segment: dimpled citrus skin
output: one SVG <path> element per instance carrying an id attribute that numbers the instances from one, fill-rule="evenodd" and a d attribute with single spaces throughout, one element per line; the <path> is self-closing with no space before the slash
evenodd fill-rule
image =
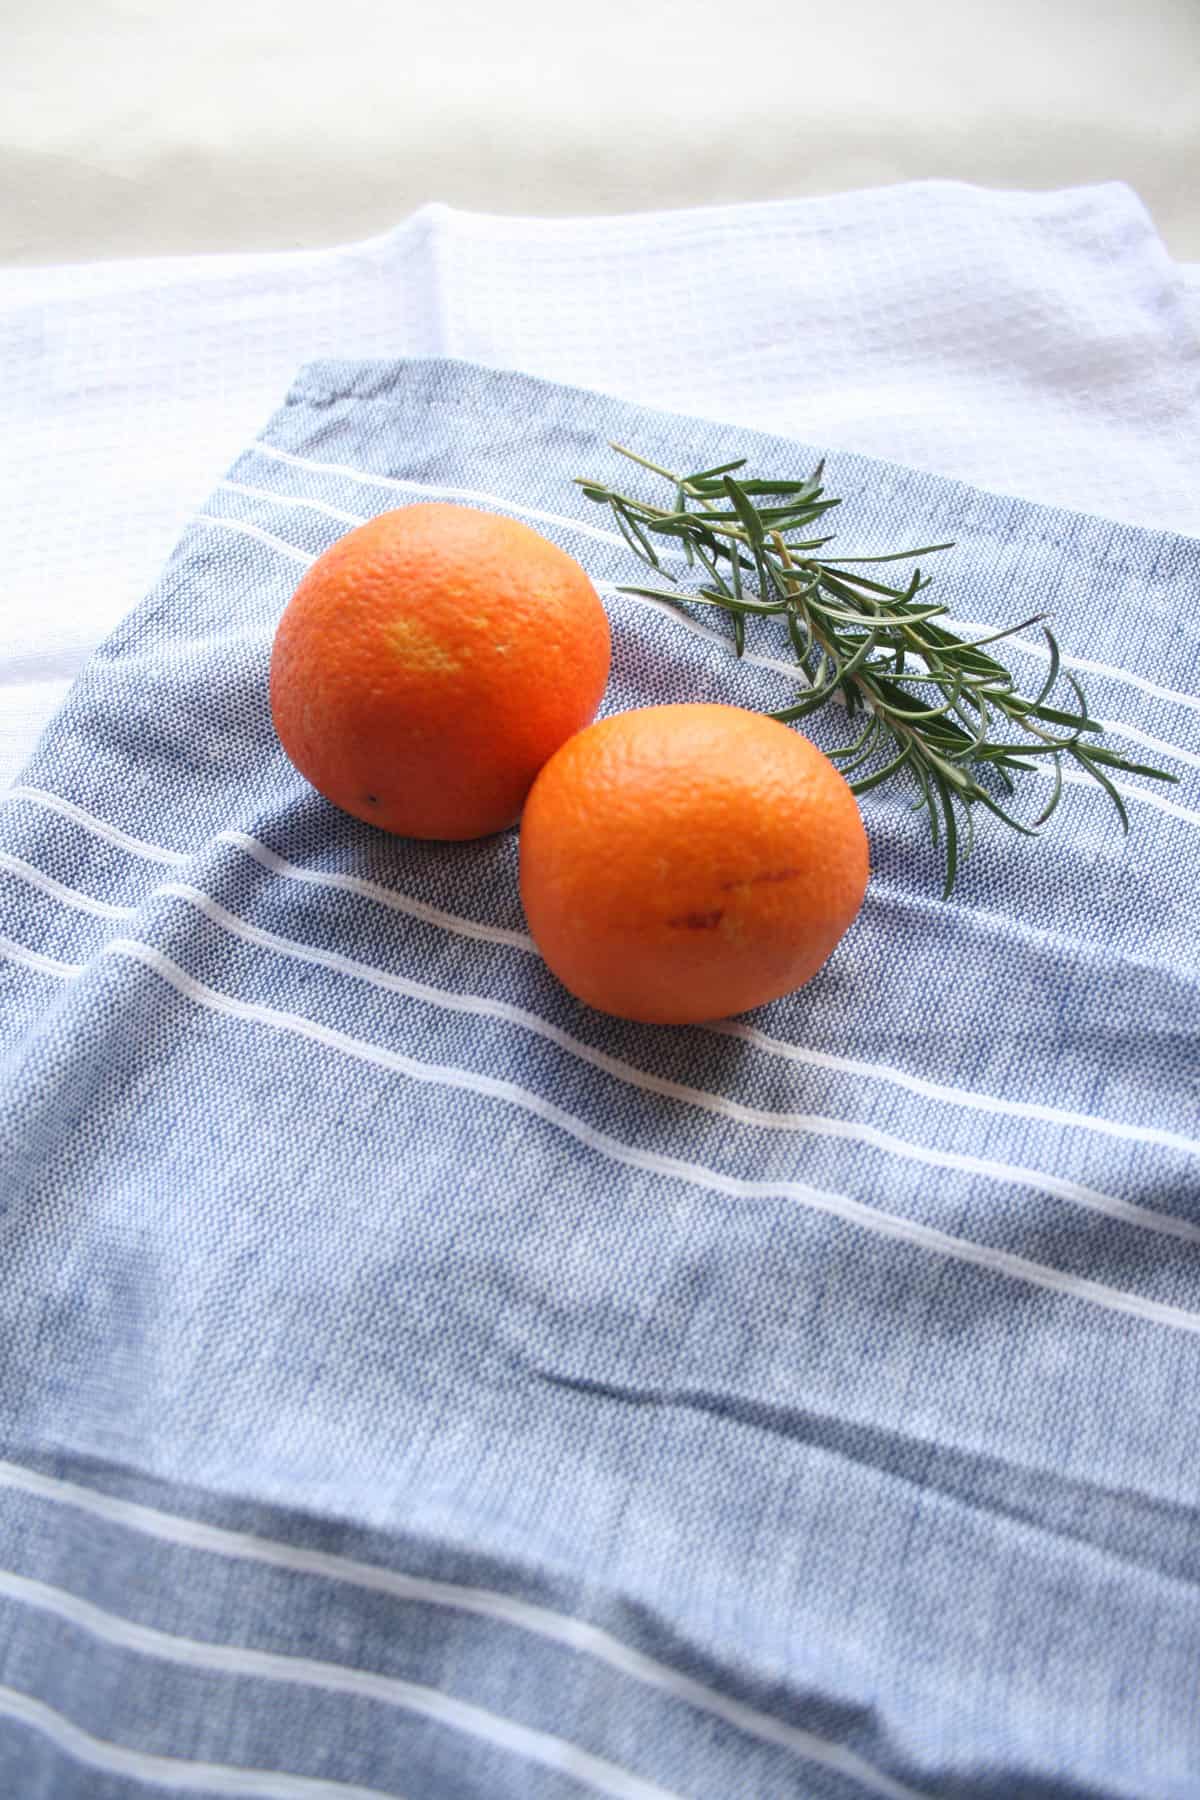
<path id="1" fill-rule="evenodd" d="M 546 764 L 532 789 L 521 821 L 521 896 L 532 935 L 548 966 L 577 998 L 602 1011 L 632 1020 L 676 1024 L 718 1019 L 753 1008 L 806 982 L 824 962 L 859 911 L 868 879 L 868 844 L 856 802 L 842 775 L 810 741 L 777 721 L 732 706 L 697 704 L 653 707 L 608 717 L 573 738 Z"/>
<path id="2" fill-rule="evenodd" d="M 564 552 L 520 522 L 470 508 L 431 502 L 387 512 L 340 538 L 305 574 L 280 620 L 271 657 L 270 700 L 275 729 L 291 762 L 327 799 L 351 814 L 391 832 L 419 838 L 469 839 L 513 825 L 537 771 L 562 743 L 594 717 L 607 681 L 611 642 L 605 611 L 584 571 Z"/>

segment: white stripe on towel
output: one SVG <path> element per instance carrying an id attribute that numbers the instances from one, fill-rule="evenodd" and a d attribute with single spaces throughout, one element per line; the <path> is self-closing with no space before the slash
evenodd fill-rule
<path id="1" fill-rule="evenodd" d="M 0 1717 L 20 1722 L 49 1739 L 60 1752 L 87 1768 L 149 1784 L 171 1792 L 249 1796 L 259 1800 L 397 1800 L 396 1792 L 299 1776 L 279 1771 L 248 1769 L 140 1752 L 94 1736 L 38 1699 L 5 1686 L 0 1686 Z"/>
<path id="2" fill-rule="evenodd" d="M 577 518 L 524 506 L 518 501 L 478 490 L 427 484 L 373 474 L 345 464 L 327 463 L 306 458 L 257 440 L 251 447 L 252 453 L 296 467 L 349 480 L 357 484 L 416 494 L 465 500 L 552 525 L 628 550 L 628 542 L 617 532 L 608 531 Z M 1063 654 L 1061 664 L 1139 688 L 1152 696 L 1200 712 L 1200 696 L 1162 687 L 1116 666 Z M 1041 659 L 1049 660 L 1049 648 L 1036 641 L 1013 636 L 1005 642 Z M 962 629 L 984 634 L 1000 628 L 994 623 L 974 624 L 960 621 Z M 682 560 L 668 554 L 664 560 Z"/>
<path id="3" fill-rule="evenodd" d="M 543 1037 L 577 1059 L 629 1085 L 758 1129 L 829 1137 L 861 1144 L 914 1161 L 1036 1189 L 1129 1224 L 1200 1245 L 1200 1226 L 1186 1219 L 1142 1206 L 1069 1179 L 1028 1167 L 914 1142 L 871 1125 L 824 1114 L 779 1112 L 753 1107 L 727 1097 L 657 1076 L 585 1043 L 527 1009 L 494 998 L 449 990 L 386 970 L 333 950 L 308 944 L 255 926 L 190 884 L 166 882 L 153 892 L 186 901 L 227 933 L 254 946 L 366 982 L 444 1010 L 497 1019 Z"/>
<path id="4" fill-rule="evenodd" d="M 286 1683 L 378 1703 L 407 1711 L 569 1778 L 613 1800 L 679 1800 L 670 1791 L 568 1741 L 493 1712 L 428 1685 L 335 1663 L 169 1634 L 114 1614 L 64 1590 L 0 1569 L 0 1595 L 63 1620 L 105 1644 L 169 1664 L 229 1676 Z"/>
<path id="5" fill-rule="evenodd" d="M 300 551 L 293 545 L 260 527 L 225 515 L 204 512 L 194 516 L 193 523 L 218 526 L 253 539 L 275 549 L 293 561 L 308 567 L 316 560 L 315 555 Z M 619 595 L 623 600 L 659 612 L 666 612 L 694 634 L 715 641 L 724 649 L 732 650 L 728 639 L 688 615 L 652 598 L 625 593 L 612 583 L 595 581 L 593 585 L 601 591 Z M 1126 800 L 1147 805 L 1166 814 L 1200 825 L 1200 812 L 1167 799 L 1153 789 L 1133 786 L 1113 778 L 1113 784 Z M 739 661 L 767 668 L 797 682 L 797 666 L 745 651 Z M 1081 770 L 1067 769 L 1062 772 L 1064 782 L 1102 792 L 1097 782 Z M 1031 772 L 1038 776 L 1053 780 L 1053 770 L 1036 763 Z M 1174 754 L 1174 748 L 1161 743 L 1160 748 Z"/>
<path id="6" fill-rule="evenodd" d="M 120 1527 L 179 1547 L 340 1583 L 406 1603 L 442 1608 L 500 1622 L 599 1661 L 609 1668 L 764 1742 L 836 1771 L 888 1800 L 915 1800 L 912 1792 L 850 1750 L 760 1711 L 649 1656 L 592 1623 L 508 1593 L 417 1576 L 358 1559 L 207 1524 L 0 1460 L 0 1486 L 52 1503 L 66 1505 Z"/>
<path id="7" fill-rule="evenodd" d="M 1084 1129 L 1120 1140 L 1155 1145 L 1195 1155 L 1200 1153 L 1200 1141 L 1162 1127 L 1111 1119 L 1039 1103 L 998 1097 L 934 1081 L 885 1064 L 871 1063 L 791 1043 L 738 1020 L 712 1022 L 696 1029 L 739 1038 L 766 1054 L 795 1063 L 882 1082 L 915 1094 L 982 1113 L 1031 1119 L 1064 1127 Z M 501 945 L 529 954 L 537 954 L 529 934 L 454 915 L 366 878 L 346 873 L 303 868 L 244 832 L 228 829 L 217 832 L 212 840 L 236 846 L 272 872 L 299 883 L 349 892 L 469 939 Z M 50 808 L 108 840 L 138 846 L 135 853 L 144 859 L 185 866 L 194 857 L 135 839 L 57 795 L 27 787 L 10 789 L 10 796 Z M 13 954 L 35 955 L 15 945 Z M 77 965 L 62 965 L 75 973 Z"/>
<path id="8" fill-rule="evenodd" d="M 194 979 L 167 955 L 140 941 L 111 939 L 105 951 L 140 962 L 182 996 L 207 1010 L 308 1040 L 352 1058 L 431 1085 L 466 1091 L 509 1103 L 559 1128 L 571 1138 L 619 1165 L 687 1183 L 735 1199 L 784 1198 L 879 1235 L 1151 1323 L 1200 1335 L 1200 1314 L 1104 1284 L 1002 1250 L 949 1234 L 914 1220 L 881 1211 L 863 1202 L 800 1182 L 747 1180 L 723 1174 L 695 1163 L 625 1143 L 575 1117 L 547 1099 L 515 1084 L 452 1065 L 427 1063 L 290 1012 L 235 998 Z"/>

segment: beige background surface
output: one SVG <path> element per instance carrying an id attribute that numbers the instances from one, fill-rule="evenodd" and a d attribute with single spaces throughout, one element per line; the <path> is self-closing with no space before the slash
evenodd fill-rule
<path id="1" fill-rule="evenodd" d="M 1043 188 L 1120 177 L 1140 192 L 1176 258 L 1200 260 L 1200 0 L 855 0 L 855 5 L 804 6 L 800 0 L 556 0 L 433 0 L 433 4 L 235 0 L 10 0 L 0 24 L 5 103 L 0 112 L 0 261 L 30 263 L 345 242 L 384 230 L 430 198 L 481 211 L 553 215 L 621 211 L 833 191 L 939 174 L 993 186 Z"/>

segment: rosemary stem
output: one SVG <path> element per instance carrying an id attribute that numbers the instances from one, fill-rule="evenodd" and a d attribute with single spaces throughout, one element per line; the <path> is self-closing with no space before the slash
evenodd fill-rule
<path id="1" fill-rule="evenodd" d="M 959 862 L 973 844 L 974 807 L 979 806 L 1024 835 L 1035 835 L 1063 796 L 1061 757 L 1065 753 L 1103 789 L 1127 828 L 1127 811 L 1111 775 L 1120 771 L 1168 782 L 1178 778 L 1164 771 L 1130 761 L 1100 742 L 1104 729 L 1089 715 L 1085 696 L 1072 674 L 1062 675 L 1073 696 L 1064 703 L 1050 703 L 1060 672 L 1060 651 L 1051 630 L 1041 624 L 1050 650 L 1050 669 L 1038 694 L 1021 696 L 1008 669 L 982 649 L 1042 621 L 1040 614 L 973 640 L 955 635 L 943 607 L 916 600 L 932 579 L 916 569 L 903 587 L 855 574 L 846 564 L 901 561 L 953 547 L 939 542 L 914 551 L 824 559 L 819 553 L 828 537 L 790 545 L 785 537 L 839 503 L 823 495 L 823 466 L 795 481 L 747 476 L 744 458 L 681 475 L 624 446 L 611 448 L 672 486 L 673 507 L 662 508 L 586 477 L 578 481 L 588 499 L 607 506 L 633 554 L 675 584 L 676 573 L 664 569 L 648 538 L 664 539 L 701 579 L 699 592 L 640 589 L 685 610 L 690 603 L 721 607 L 731 615 L 734 651 L 744 653 L 747 614 L 783 614 L 798 679 L 808 696 L 775 716 L 797 723 L 829 701 L 839 701 L 851 718 L 865 712 L 869 723 L 857 743 L 830 752 L 860 774 L 851 787 L 862 794 L 906 771 L 920 789 L 916 805 L 927 812 L 932 838 L 946 856 L 946 894 L 952 889 Z M 997 781 L 1011 794 L 1015 777 L 1034 769 L 1037 755 L 1055 760 L 1055 789 L 1032 828 L 1007 812 L 995 798 Z"/>

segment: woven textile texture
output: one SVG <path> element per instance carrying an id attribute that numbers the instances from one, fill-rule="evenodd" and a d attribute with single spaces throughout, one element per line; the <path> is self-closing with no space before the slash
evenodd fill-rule
<path id="1" fill-rule="evenodd" d="M 149 596 L 95 654 L 0 814 L 0 1792 L 122 1800 L 158 1789 L 293 1797 L 850 1796 L 1195 1796 L 1200 1765 L 1197 1438 L 1200 1433 L 1200 700 L 1200 542 L 1010 499 L 851 454 L 828 463 L 846 549 L 956 539 L 935 588 L 961 618 L 992 627 L 1051 610 L 1067 657 L 1117 741 L 1180 775 L 1171 790 L 1127 778 L 1128 840 L 1098 790 L 1073 785 L 1042 843 L 985 828 L 950 903 L 911 795 L 884 787 L 863 800 L 875 870 L 862 917 L 810 987 L 723 1028 L 651 1029 L 603 1018 L 572 1001 L 533 954 L 516 897 L 516 833 L 450 847 L 388 839 L 324 804 L 283 759 L 265 705 L 270 637 L 301 569 L 356 519 L 430 495 L 514 512 L 580 558 L 602 590 L 615 630 L 608 710 L 681 697 L 775 706 L 791 695 L 784 646 L 763 626 L 738 664 L 723 637 L 614 592 L 640 568 L 570 478 L 615 472 L 614 438 L 671 467 L 749 456 L 768 473 L 807 470 L 817 449 L 459 362 L 314 364 L 191 522 Z M 1040 684 L 1046 657 L 1031 634 L 1009 646 L 1024 681 Z"/>

